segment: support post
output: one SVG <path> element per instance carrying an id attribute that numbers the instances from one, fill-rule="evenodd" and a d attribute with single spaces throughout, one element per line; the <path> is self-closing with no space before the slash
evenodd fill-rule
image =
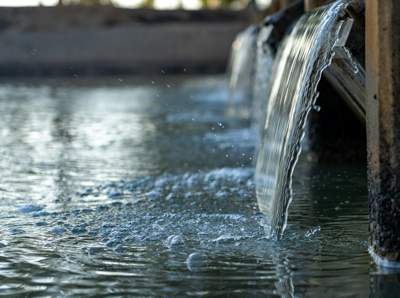
<path id="1" fill-rule="evenodd" d="M 367 92 L 366 109 L 368 160 L 368 168 L 370 251 L 376 262 L 381 265 L 388 266 L 399 264 L 400 258 L 400 13 L 400 0 L 366 0 L 366 80 Z"/>

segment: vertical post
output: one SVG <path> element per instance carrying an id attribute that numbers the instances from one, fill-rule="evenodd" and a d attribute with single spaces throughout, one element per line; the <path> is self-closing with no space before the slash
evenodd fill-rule
<path id="1" fill-rule="evenodd" d="M 304 0 L 304 6 L 306 11 L 309 11 L 320 6 L 327 4 L 330 1 L 324 0 Z"/>
<path id="2" fill-rule="evenodd" d="M 400 261 L 400 13 L 400 0 L 366 0 L 366 63 L 367 109 L 366 113 L 367 127 L 368 168 L 370 232 L 370 251 L 376 262 L 384 265 Z"/>

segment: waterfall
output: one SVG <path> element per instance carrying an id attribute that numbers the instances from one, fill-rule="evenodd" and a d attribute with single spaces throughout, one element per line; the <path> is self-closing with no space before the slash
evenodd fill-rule
<path id="1" fill-rule="evenodd" d="M 253 91 L 253 99 L 252 108 L 253 112 L 252 117 L 253 122 L 256 126 L 258 136 L 257 140 L 260 145 L 263 130 L 265 121 L 265 111 L 267 107 L 267 95 L 271 81 L 271 76 L 275 54 L 271 46 L 268 42 L 273 28 L 272 24 L 260 28 L 257 38 L 256 58 Z"/>
<path id="2" fill-rule="evenodd" d="M 286 36 L 277 53 L 272 73 L 273 82 L 271 82 L 268 99 L 266 101 L 266 113 L 262 139 L 258 154 L 256 170 L 256 186 L 257 198 L 260 210 L 264 213 L 267 221 L 266 229 L 270 237 L 281 238 L 287 223 L 288 209 L 292 199 L 291 179 L 301 148 L 301 143 L 308 114 L 313 107 L 317 96 L 317 87 L 323 71 L 331 62 L 334 53 L 334 49 L 340 42 L 342 27 L 345 22 L 344 16 L 348 1 L 337 1 L 332 4 L 306 14 L 299 19 L 290 33 Z"/>
<path id="3" fill-rule="evenodd" d="M 228 73 L 229 78 L 230 98 L 230 104 L 228 108 L 228 113 L 232 116 L 250 119 L 251 105 L 253 98 L 253 86 L 256 56 L 256 50 L 258 27 L 256 26 L 251 26 L 241 32 L 240 32 L 233 43 L 232 47 Z"/>

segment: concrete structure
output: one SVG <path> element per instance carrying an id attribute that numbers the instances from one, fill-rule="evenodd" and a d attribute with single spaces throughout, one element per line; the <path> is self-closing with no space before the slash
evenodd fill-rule
<path id="1" fill-rule="evenodd" d="M 204 70 L 213 72 L 218 71 L 223 71 L 228 59 L 232 42 L 239 31 L 243 29 L 246 25 L 238 23 L 196 24 L 190 23 L 185 25 L 172 23 L 154 25 L 150 26 L 141 24 L 119 26 L 112 28 L 94 28 L 71 30 L 66 30 L 62 32 L 7 32 L 0 35 L 0 75 L 8 76 L 13 75 L 101 74 L 126 73 L 151 73 L 160 72 L 161 69 L 181 72 L 185 68 L 189 73 Z"/>
<path id="2" fill-rule="evenodd" d="M 245 28 L 250 21 L 247 15 L 241 16 L 240 12 L 212 12 L 158 11 L 126 10 L 111 8 L 96 7 L 90 8 L 77 7 L 57 8 L 36 8 L 4 9 L 0 10 L 0 75 L 6 76 L 21 75 L 79 75 L 153 73 L 158 73 L 162 70 L 168 72 L 219 72 L 224 71 L 230 52 L 232 42 L 239 31 Z"/>

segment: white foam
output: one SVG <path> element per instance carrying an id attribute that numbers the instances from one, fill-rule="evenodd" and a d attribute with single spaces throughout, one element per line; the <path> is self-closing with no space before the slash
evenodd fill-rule
<path id="1" fill-rule="evenodd" d="M 392 261 L 386 259 L 376 254 L 371 246 L 368 248 L 369 253 L 377 266 L 380 267 L 396 269 L 400 269 L 400 262 Z"/>

